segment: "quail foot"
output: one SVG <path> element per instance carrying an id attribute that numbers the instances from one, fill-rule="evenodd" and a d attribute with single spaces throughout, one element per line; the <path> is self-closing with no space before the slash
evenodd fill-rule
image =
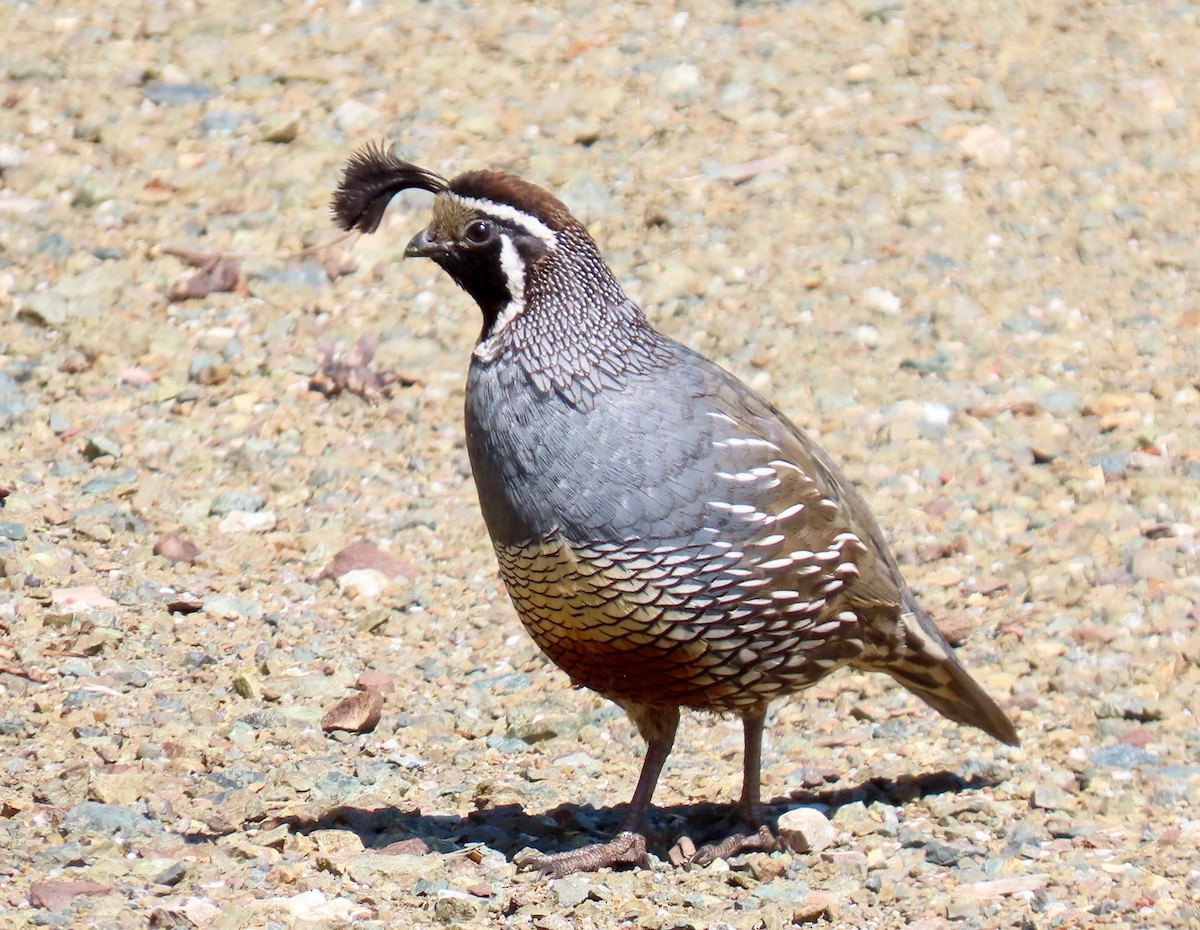
<path id="1" fill-rule="evenodd" d="M 730 373 L 652 328 L 640 308 L 626 296 L 585 228 L 548 191 L 505 172 L 474 170 L 448 180 L 371 145 L 349 159 L 332 206 L 341 227 L 374 233 L 393 195 L 411 187 L 434 193 L 431 222 L 407 246 L 405 256 L 430 258 L 476 301 L 483 324 L 469 364 L 465 408 L 467 444 L 480 504 L 506 587 L 524 627 L 548 657 L 575 681 L 624 707 L 647 744 L 641 775 L 617 835 L 610 841 L 525 862 L 548 875 L 646 863 L 647 812 L 674 739 L 682 708 L 739 716 L 745 739 L 743 786 L 732 835 L 695 853 L 699 862 L 774 843 L 759 811 L 761 743 L 767 706 L 846 666 L 886 673 L 943 715 L 1013 745 L 1019 741 L 1012 722 L 966 670 L 908 589 L 869 506 L 835 463 L 777 409 Z"/>

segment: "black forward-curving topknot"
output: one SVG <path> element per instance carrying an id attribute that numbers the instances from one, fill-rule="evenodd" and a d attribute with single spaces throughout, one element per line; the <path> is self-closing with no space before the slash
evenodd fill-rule
<path id="1" fill-rule="evenodd" d="M 392 197 L 405 189 L 417 189 L 439 194 L 448 187 L 448 182 L 439 175 L 398 158 L 383 143 L 370 143 L 350 156 L 332 201 L 331 208 L 335 220 L 340 227 L 348 231 L 357 229 L 365 233 L 375 232 Z"/>

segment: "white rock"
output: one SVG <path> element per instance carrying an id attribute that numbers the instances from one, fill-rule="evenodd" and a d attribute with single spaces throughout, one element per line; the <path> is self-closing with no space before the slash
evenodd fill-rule
<path id="1" fill-rule="evenodd" d="M 0 144 L 0 171 L 16 168 L 26 163 L 28 156 L 27 152 L 15 145 L 9 144 Z"/>
<path id="2" fill-rule="evenodd" d="M 867 324 L 862 324 L 854 328 L 851 334 L 853 340 L 859 345 L 865 348 L 876 348 L 880 342 L 880 334 L 878 329 L 874 326 Z"/>
<path id="3" fill-rule="evenodd" d="M 985 167 L 996 167 L 1006 164 L 1010 159 L 1012 152 L 1012 142 L 1003 132 L 995 127 L 986 124 L 971 129 L 960 141 L 959 146 L 960 152 L 964 158 Z"/>
<path id="4" fill-rule="evenodd" d="M 276 898 L 272 900 L 281 904 L 295 917 L 301 921 L 347 921 L 359 915 L 360 908 L 356 908 L 354 902 L 342 897 L 327 899 L 321 891 L 315 889 L 285 898 Z"/>
<path id="5" fill-rule="evenodd" d="M 337 583 L 340 591 L 348 596 L 357 600 L 372 601 L 377 600 L 381 593 L 391 584 L 391 580 L 385 573 L 373 568 L 349 570 L 337 578 Z"/>
<path id="6" fill-rule="evenodd" d="M 826 815 L 816 808 L 810 807 L 801 807 L 786 812 L 780 816 L 778 823 L 778 835 L 781 842 L 786 848 L 795 853 L 810 852 L 818 852 L 827 848 L 835 842 L 838 831 Z"/>
<path id="7" fill-rule="evenodd" d="M 276 515 L 271 511 L 250 512 L 246 511 L 230 511 L 218 524 L 219 531 L 226 534 L 231 534 L 251 532 L 266 532 L 274 529 L 276 522 Z"/>
<path id="8" fill-rule="evenodd" d="M 902 308 L 902 301 L 897 295 L 886 289 L 878 287 L 867 287 L 862 294 L 862 300 L 865 306 L 890 316 L 898 315 Z"/>
<path id="9" fill-rule="evenodd" d="M 701 72 L 695 65 L 688 63 L 682 63 L 668 68 L 663 71 L 660 82 L 660 86 L 663 92 L 669 96 L 677 96 L 689 94 L 701 84 Z"/>

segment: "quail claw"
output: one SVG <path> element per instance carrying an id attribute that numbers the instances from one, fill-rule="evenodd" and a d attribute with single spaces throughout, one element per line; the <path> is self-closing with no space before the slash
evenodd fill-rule
<path id="1" fill-rule="evenodd" d="M 685 868 L 708 865 L 717 859 L 726 859 L 740 853 L 754 851 L 770 852 L 779 848 L 778 840 L 767 826 L 763 825 L 751 833 L 751 828 L 736 832 L 718 842 L 706 844 L 695 852 L 686 863 Z"/>
<path id="2" fill-rule="evenodd" d="M 555 879 L 579 872 L 592 872 L 606 867 L 615 868 L 625 866 L 650 867 L 650 861 L 646 849 L 646 840 L 642 834 L 631 831 L 623 831 L 609 841 L 559 853 L 531 857 L 519 863 L 518 868 L 527 871 L 537 871 L 539 879 Z"/>

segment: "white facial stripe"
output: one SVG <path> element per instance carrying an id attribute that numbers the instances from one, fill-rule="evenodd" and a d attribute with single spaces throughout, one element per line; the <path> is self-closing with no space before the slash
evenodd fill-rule
<path id="1" fill-rule="evenodd" d="M 492 331 L 493 335 L 502 331 L 524 308 L 523 294 L 525 275 L 525 265 L 509 235 L 500 234 L 500 263 L 511 297 L 510 301 L 497 319 Z"/>
<path id="2" fill-rule="evenodd" d="M 465 206 L 476 211 L 513 223 L 522 227 L 529 233 L 542 240 L 550 251 L 557 248 L 557 237 L 554 231 L 540 220 L 509 205 L 481 199 L 467 197 L 451 192 L 446 192 L 447 196 L 452 196 Z"/>
<path id="3" fill-rule="evenodd" d="M 502 233 L 500 237 L 500 263 L 510 294 L 510 301 L 500 313 L 488 334 L 475 348 L 475 355 L 481 359 L 486 360 L 494 357 L 499 345 L 498 338 L 504 331 L 524 310 L 523 291 L 524 287 L 525 265 L 510 236 Z"/>

